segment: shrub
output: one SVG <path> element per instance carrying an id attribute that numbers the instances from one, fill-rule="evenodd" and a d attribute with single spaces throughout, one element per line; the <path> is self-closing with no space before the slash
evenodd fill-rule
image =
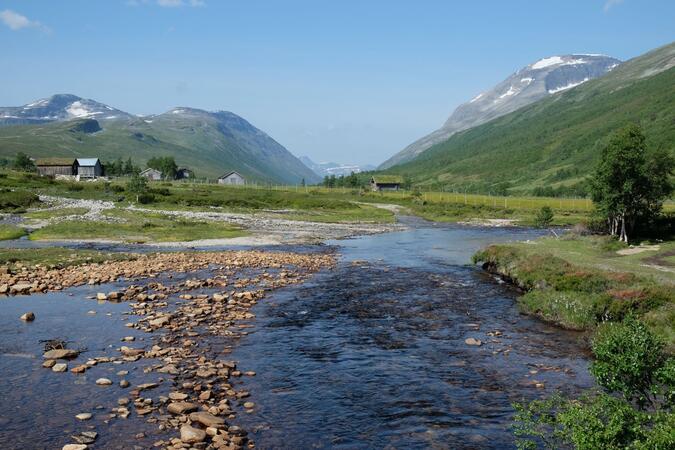
<path id="1" fill-rule="evenodd" d="M 548 206 L 543 206 L 539 211 L 535 217 L 534 222 L 536 227 L 543 228 L 550 226 L 553 220 L 554 216 L 552 209 Z"/>
<path id="2" fill-rule="evenodd" d="M 138 203 L 145 204 L 149 204 L 154 202 L 155 201 L 155 197 L 153 194 L 149 193 L 143 193 L 137 195 L 137 199 Z"/>

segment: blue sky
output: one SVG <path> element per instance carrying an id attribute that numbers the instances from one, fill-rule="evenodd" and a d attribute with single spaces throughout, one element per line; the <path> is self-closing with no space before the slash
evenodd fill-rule
<path id="1" fill-rule="evenodd" d="M 569 53 L 603 53 L 625 60 L 675 39 L 675 1 L 638 0 L 498 1 L 293 0 L 275 1 L 183 0 L 0 0 L 0 106 L 14 106 L 56 93 L 71 93 L 95 99 L 135 114 L 161 113 L 177 105 L 236 112 L 273 137 L 297 155 L 309 155 L 314 160 L 376 165 L 421 136 L 441 125 L 454 108 L 524 66 L 546 56 Z"/>

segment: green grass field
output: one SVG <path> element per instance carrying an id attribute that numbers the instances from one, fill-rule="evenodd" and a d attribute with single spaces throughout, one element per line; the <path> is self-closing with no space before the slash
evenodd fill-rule
<path id="1" fill-rule="evenodd" d="M 22 228 L 12 225 L 0 224 L 0 240 L 4 240 L 17 239 L 27 234 L 27 232 Z"/>
<path id="2" fill-rule="evenodd" d="M 487 263 L 498 272 L 514 280 L 528 292 L 517 300 L 521 308 L 526 312 L 568 328 L 588 330 L 594 329 L 598 323 L 608 320 L 620 320 L 628 313 L 638 314 L 646 324 L 666 342 L 671 352 L 675 351 L 675 263 L 672 258 L 675 253 L 675 241 L 670 241 L 648 246 L 630 248 L 607 237 L 566 235 L 560 238 L 543 238 L 536 241 L 489 246 L 475 255 L 474 261 Z"/>

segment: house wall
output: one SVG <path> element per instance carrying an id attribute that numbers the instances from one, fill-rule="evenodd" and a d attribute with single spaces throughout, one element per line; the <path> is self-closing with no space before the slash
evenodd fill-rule
<path id="1" fill-rule="evenodd" d="M 225 178 L 220 178 L 218 181 L 219 184 L 236 185 L 244 185 L 245 183 L 245 179 L 239 175 L 235 173 L 236 174 L 232 174 Z"/>
<path id="2" fill-rule="evenodd" d="M 73 166 L 67 165 L 69 166 L 38 166 L 38 173 L 41 175 L 53 176 L 60 175 L 74 175 Z"/>
<path id="3" fill-rule="evenodd" d="M 400 188 L 400 184 L 381 184 L 373 183 L 372 186 L 374 191 L 398 191 Z"/>
<path id="4" fill-rule="evenodd" d="M 97 162 L 95 166 L 79 166 L 77 173 L 80 178 L 93 178 L 102 176 L 102 167 L 100 163 L 101 162 Z"/>

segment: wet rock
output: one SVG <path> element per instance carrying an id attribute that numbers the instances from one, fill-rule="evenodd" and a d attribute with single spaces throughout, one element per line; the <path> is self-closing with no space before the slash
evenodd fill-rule
<path id="1" fill-rule="evenodd" d="M 100 292 L 96 294 L 96 299 L 100 301 L 104 301 L 108 299 L 108 296 L 104 293 Z"/>
<path id="2" fill-rule="evenodd" d="M 65 363 L 57 363 L 53 365 L 52 370 L 54 372 L 65 372 L 67 369 L 67 364 Z"/>
<path id="3" fill-rule="evenodd" d="M 198 412 L 194 412 L 189 415 L 191 421 L 200 423 L 206 427 L 221 428 L 225 426 L 225 421 L 221 418 L 213 415 L 207 412 L 202 411 Z"/>
<path id="4" fill-rule="evenodd" d="M 161 327 L 167 324 L 171 321 L 171 319 L 170 315 L 165 315 L 160 317 L 159 317 L 149 321 L 148 323 L 152 326 L 155 327 Z"/>
<path id="5" fill-rule="evenodd" d="M 88 420 L 92 418 L 92 414 L 90 413 L 80 413 L 75 416 L 78 420 L 82 420 L 83 421 Z"/>
<path id="6" fill-rule="evenodd" d="M 157 383 L 145 383 L 143 384 L 137 385 L 137 390 L 141 391 L 155 388 L 160 385 Z"/>
<path id="7" fill-rule="evenodd" d="M 180 429 L 180 440 L 185 443 L 196 443 L 204 441 L 206 438 L 206 432 L 202 430 L 193 427 L 189 425 L 183 425 Z"/>
<path id="8" fill-rule="evenodd" d="M 69 349 L 55 349 L 47 351 L 43 354 L 43 358 L 48 359 L 72 359 L 78 356 L 79 352 L 77 350 Z"/>
<path id="9" fill-rule="evenodd" d="M 122 380 L 120 380 L 119 385 L 120 387 L 125 388 L 129 387 L 130 385 L 129 381 L 128 381 L 124 379 Z"/>
<path id="10" fill-rule="evenodd" d="M 169 397 L 171 400 L 178 401 L 182 401 L 188 398 L 188 395 L 184 393 L 178 392 L 171 392 L 170 394 L 169 392 Z"/>
<path id="11" fill-rule="evenodd" d="M 47 368 L 51 368 L 56 364 L 56 360 L 51 359 L 49 360 L 45 360 L 42 365 L 43 367 Z"/>
<path id="12" fill-rule="evenodd" d="M 248 409 L 254 408 L 255 404 L 256 403 L 250 402 L 245 402 L 243 406 Z"/>
<path id="13" fill-rule="evenodd" d="M 29 293 L 32 287 L 32 285 L 28 283 L 16 283 L 10 287 L 10 293 L 13 294 L 25 294 Z"/>
<path id="14" fill-rule="evenodd" d="M 87 370 L 88 367 L 85 363 L 84 365 L 80 365 L 73 368 L 71 370 L 72 373 L 78 373 L 76 374 L 83 373 Z"/>
<path id="15" fill-rule="evenodd" d="M 167 409 L 170 413 L 178 415 L 188 413 L 194 411 L 198 409 L 198 405 L 193 403 L 180 401 L 182 402 L 173 402 L 168 405 Z"/>
<path id="16" fill-rule="evenodd" d="M 62 450 L 85 450 L 89 447 L 85 444 L 67 444 L 62 447 Z"/>
<path id="17" fill-rule="evenodd" d="M 112 385 L 112 381 L 110 379 L 104 378 L 98 378 L 95 383 L 98 385 L 103 386 L 105 386 Z"/>
<path id="18" fill-rule="evenodd" d="M 476 346 L 480 346 L 483 344 L 481 340 L 473 338 L 468 338 L 464 340 L 467 345 Z"/>
<path id="19" fill-rule="evenodd" d="M 9 291 L 9 285 L 5 283 L 6 284 L 0 284 L 0 294 L 7 294 Z"/>
<path id="20" fill-rule="evenodd" d="M 27 312 L 20 316 L 20 319 L 27 322 L 34 321 L 35 319 L 35 314 L 32 312 Z"/>

